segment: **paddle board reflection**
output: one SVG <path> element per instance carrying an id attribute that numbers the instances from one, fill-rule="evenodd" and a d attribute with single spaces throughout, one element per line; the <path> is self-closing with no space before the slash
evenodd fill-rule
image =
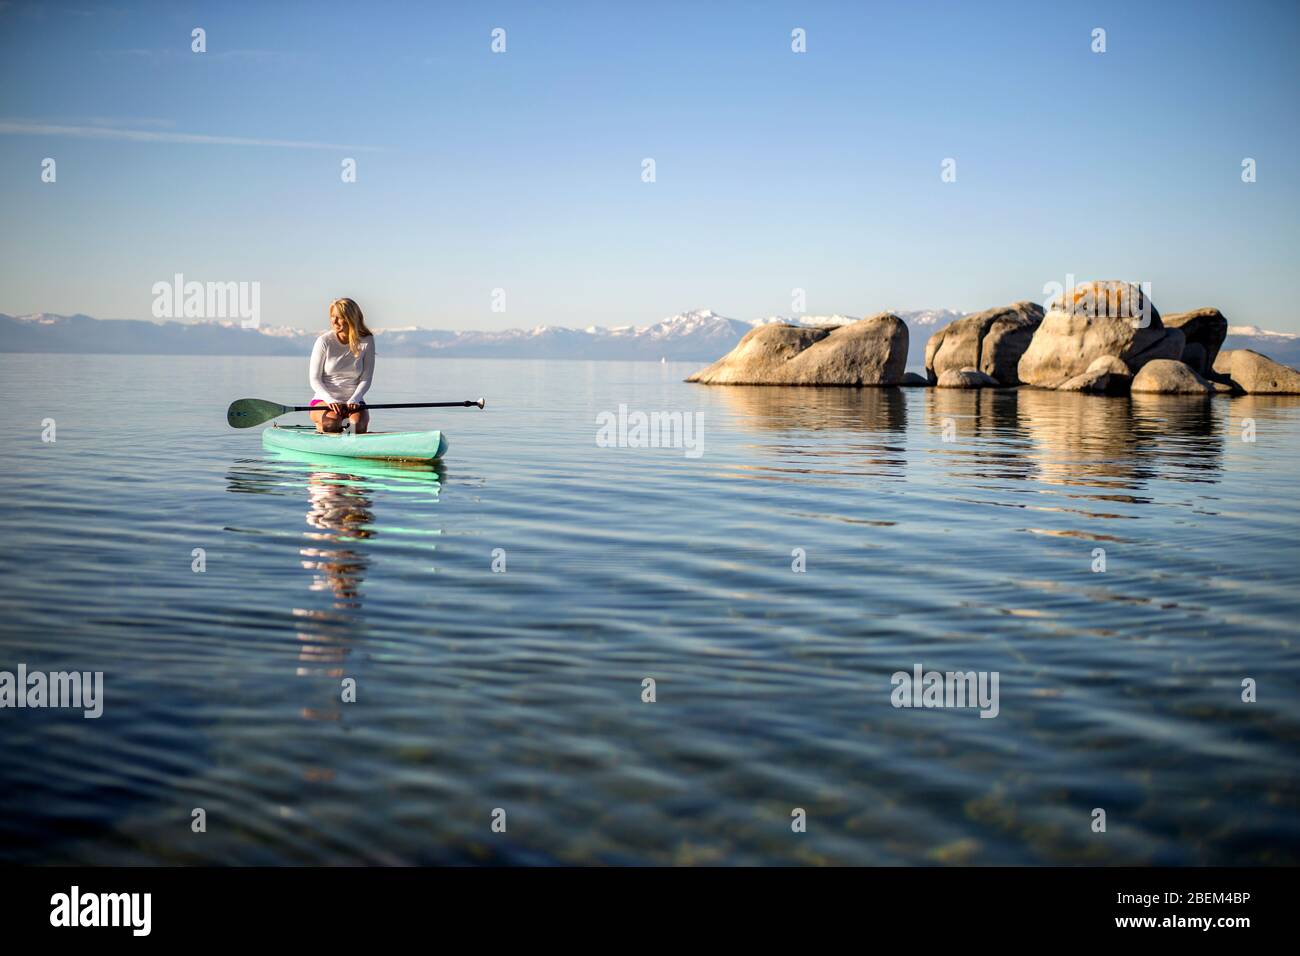
<path id="1" fill-rule="evenodd" d="M 229 491 L 282 499 L 306 493 L 305 528 L 276 504 L 260 528 L 247 532 L 261 537 L 268 534 L 290 546 L 301 568 L 311 573 L 310 599 L 291 595 L 298 677 L 324 682 L 299 711 L 303 720 L 333 723 L 344 718 L 338 682 L 352 675 L 347 664 L 353 648 L 365 641 L 366 625 L 362 608 L 367 577 L 375 561 L 374 542 L 386 535 L 407 537 L 439 534 L 437 529 L 406 528 L 391 517 L 384 526 L 378 516 L 386 512 L 413 518 L 430 503 L 435 505 L 446 473 L 440 465 L 330 458 L 290 452 L 275 452 L 264 460 L 242 463 L 228 474 Z M 309 779 L 329 780 L 334 773 L 329 767 L 312 765 L 303 770 Z"/>
<path id="2" fill-rule="evenodd" d="M 308 527 L 300 553 L 303 568 L 313 573 L 312 591 L 331 593 L 335 610 L 360 610 L 364 579 L 370 564 L 370 549 L 366 546 L 381 533 L 375 514 L 374 495 L 387 492 L 438 496 L 443 475 L 440 465 L 374 461 L 348 461 L 345 466 L 333 460 L 323 464 L 319 457 L 280 452 L 275 460 L 289 467 L 302 467 L 306 480 L 308 508 L 305 518 Z"/>
<path id="3" fill-rule="evenodd" d="M 307 491 L 306 531 L 273 531 L 268 525 L 253 534 L 296 537 L 301 566 L 313 574 L 311 591 L 330 595 L 334 611 L 355 612 L 361 608 L 365 578 L 373 559 L 373 541 L 382 536 L 439 535 L 438 529 L 400 527 L 392 518 L 385 527 L 377 517 L 376 499 L 407 519 L 418 516 L 420 501 L 436 503 L 446 473 L 441 464 L 332 458 L 293 452 L 276 452 L 263 461 L 245 463 L 228 475 L 230 492 L 284 497 L 297 489 Z M 283 509 L 276 508 L 272 526 L 281 524 Z"/>

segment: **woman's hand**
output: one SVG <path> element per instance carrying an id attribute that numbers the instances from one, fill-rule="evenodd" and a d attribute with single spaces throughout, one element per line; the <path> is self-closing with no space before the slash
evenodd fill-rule
<path id="1" fill-rule="evenodd" d="M 335 402 L 329 404 L 329 409 L 333 415 L 340 419 L 347 417 L 348 413 L 348 407 L 345 403 Z"/>
<path id="2" fill-rule="evenodd" d="M 346 407 L 348 414 L 358 414 L 364 409 L 364 405 L 360 403 L 349 403 Z"/>

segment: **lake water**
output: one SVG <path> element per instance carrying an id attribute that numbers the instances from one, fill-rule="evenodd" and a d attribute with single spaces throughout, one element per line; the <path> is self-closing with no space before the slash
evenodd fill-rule
<path id="1" fill-rule="evenodd" d="M 237 396 L 304 402 L 306 359 L 3 355 L 5 463 L 0 511 L 0 669 L 104 671 L 104 716 L 90 721 L 74 710 L 0 709 L 0 860 L 86 863 L 1239 864 L 1300 862 L 1300 506 L 1300 399 L 1105 398 L 1058 393 L 708 388 L 681 382 L 695 365 L 384 359 L 373 401 L 488 399 L 488 410 L 375 412 L 376 429 L 445 428 L 451 451 L 439 469 L 391 469 L 279 458 L 263 451 L 258 430 L 229 430 L 223 410 Z M 891 674 L 924 670 L 997 672 L 998 716 L 967 708 L 894 708 Z M 701 450 L 599 446 L 597 415 L 627 411 L 700 413 Z M 206 833 L 191 832 L 193 809 L 206 811 Z M 1093 808 L 1106 810 L 1106 832 L 1092 832 Z M 807 832 L 791 832 L 795 808 L 806 811 Z M 1242 702 L 1244 678 L 1256 681 L 1257 702 Z M 42 442 L 42 420 L 54 419 L 56 441 Z M 642 702 L 644 679 L 655 679 L 655 702 Z"/>

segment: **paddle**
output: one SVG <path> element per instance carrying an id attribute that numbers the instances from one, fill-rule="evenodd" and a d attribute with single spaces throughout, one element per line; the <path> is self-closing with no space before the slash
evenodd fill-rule
<path id="1" fill-rule="evenodd" d="M 240 399 L 230 405 L 227 412 L 227 420 L 229 425 L 236 428 L 252 427 L 291 412 L 322 409 L 327 406 L 288 406 L 268 401 L 256 399 Z M 382 404 L 366 405 L 367 409 L 436 408 L 443 407 L 477 407 L 481 409 L 485 408 L 485 401 L 481 398 L 475 401 L 424 403 Z"/>

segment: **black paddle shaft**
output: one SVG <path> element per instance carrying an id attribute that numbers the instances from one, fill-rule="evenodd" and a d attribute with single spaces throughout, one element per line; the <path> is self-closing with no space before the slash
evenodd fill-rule
<path id="1" fill-rule="evenodd" d="M 428 403 L 369 404 L 365 405 L 365 409 L 394 409 L 417 408 L 456 407 L 484 407 L 484 403 L 482 399 L 475 401 Z M 318 405 L 314 406 L 294 406 L 293 411 L 311 411 L 329 407 L 326 405 Z"/>

